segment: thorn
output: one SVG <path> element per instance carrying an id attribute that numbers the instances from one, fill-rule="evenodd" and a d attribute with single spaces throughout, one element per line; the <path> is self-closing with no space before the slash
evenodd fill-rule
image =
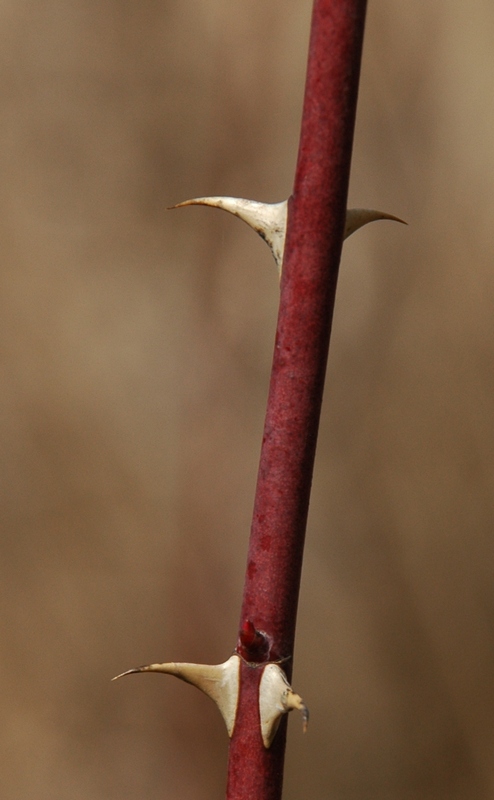
<path id="1" fill-rule="evenodd" d="M 390 220 L 399 222 L 406 225 L 407 223 L 403 220 L 393 215 L 387 213 L 369 209 L 348 209 L 346 215 L 346 221 L 344 233 L 344 239 L 348 238 L 353 233 L 361 227 L 371 222 L 379 220 Z"/>
<path id="2" fill-rule="evenodd" d="M 281 269 L 286 229 L 287 209 L 287 201 L 271 204 L 239 198 L 227 197 L 204 197 L 185 201 L 169 208 L 173 209 L 193 205 L 205 205 L 219 208 L 229 212 L 240 218 L 256 231 L 267 243 L 273 253 L 280 275 Z"/>
<path id="3" fill-rule="evenodd" d="M 158 672 L 173 675 L 186 682 L 194 685 L 214 701 L 221 713 L 227 727 L 228 735 L 232 736 L 235 723 L 239 691 L 240 656 L 234 655 L 221 665 L 203 665 L 175 662 L 147 665 L 131 669 L 112 678 L 113 681 L 130 674 L 149 672 Z"/>
<path id="4" fill-rule="evenodd" d="M 262 737 L 265 748 L 269 749 L 273 741 L 279 726 L 282 716 L 294 709 L 301 710 L 303 718 L 303 732 L 307 730 L 309 715 L 308 709 L 301 697 L 293 691 L 283 671 L 278 664 L 270 663 L 265 667 L 261 678 L 259 692 L 259 705 Z"/>

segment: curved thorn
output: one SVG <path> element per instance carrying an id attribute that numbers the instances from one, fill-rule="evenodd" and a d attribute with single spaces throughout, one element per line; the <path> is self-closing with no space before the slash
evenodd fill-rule
<path id="1" fill-rule="evenodd" d="M 149 672 L 156 672 L 173 675 L 186 682 L 194 685 L 214 701 L 223 717 L 230 737 L 232 736 L 235 723 L 239 691 L 240 657 L 234 654 L 227 662 L 217 665 L 204 665 L 176 662 L 172 662 L 160 664 L 152 664 L 131 669 L 116 676 L 112 681 L 130 674 Z"/>
<path id="2" fill-rule="evenodd" d="M 308 709 L 301 697 L 294 692 L 289 684 L 285 674 L 278 664 L 270 663 L 264 668 L 259 687 L 259 706 L 261 726 L 261 734 L 265 748 L 269 749 L 273 741 L 279 726 L 282 716 L 294 709 L 301 710 L 303 717 L 303 730 L 306 731 L 309 717 Z"/>
<path id="3" fill-rule="evenodd" d="M 280 273 L 283 256 L 284 243 L 286 230 L 287 208 L 287 201 L 271 204 L 239 198 L 229 197 L 201 197 L 183 202 L 171 207 L 173 209 L 193 205 L 204 205 L 219 208 L 233 214 L 241 219 L 251 227 L 266 241 L 272 252 Z"/>
<path id="4" fill-rule="evenodd" d="M 353 233 L 361 227 L 371 222 L 379 220 L 390 220 L 399 222 L 404 224 L 408 224 L 405 221 L 393 215 L 387 213 L 369 209 L 348 209 L 346 215 L 346 221 L 344 233 L 344 239 L 348 238 Z"/>

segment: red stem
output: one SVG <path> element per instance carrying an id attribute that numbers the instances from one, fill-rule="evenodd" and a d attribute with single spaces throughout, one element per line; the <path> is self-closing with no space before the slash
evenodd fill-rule
<path id="1" fill-rule="evenodd" d="M 257 696 L 263 664 L 287 658 L 284 668 L 290 678 L 305 532 L 344 225 L 366 8 L 366 0 L 315 0 L 314 4 L 300 146 L 293 194 L 290 200 L 277 331 L 249 549 L 237 652 L 243 657 L 240 695 L 235 730 L 230 743 L 227 800 L 277 800 L 281 797 L 286 725 L 282 724 L 270 749 L 265 749 L 261 740 Z"/>

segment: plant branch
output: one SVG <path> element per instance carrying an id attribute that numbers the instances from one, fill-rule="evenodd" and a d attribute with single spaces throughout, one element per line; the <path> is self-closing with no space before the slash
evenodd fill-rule
<path id="1" fill-rule="evenodd" d="M 293 194 L 289 202 L 278 324 L 250 540 L 237 652 L 242 657 L 239 700 L 235 728 L 230 744 L 227 800 L 278 800 L 281 796 L 286 723 L 284 719 L 270 749 L 264 748 L 259 729 L 258 691 L 264 664 L 285 659 L 284 668 L 290 677 L 305 533 L 330 334 L 344 227 L 366 7 L 366 0 L 315 0 L 314 4 L 300 145 Z"/>
<path id="2" fill-rule="evenodd" d="M 303 550 L 342 241 L 361 226 L 376 219 L 399 219 L 389 214 L 367 209 L 346 209 L 366 7 L 366 0 L 314 0 L 310 45 L 300 144 L 293 193 L 289 200 L 274 204 L 229 197 L 201 197 L 181 203 L 177 207 L 199 204 L 218 207 L 236 215 L 253 227 L 269 243 L 281 275 L 281 294 L 272 370 L 249 546 L 248 559 L 236 652 L 224 664 L 210 665 L 175 662 L 157 663 L 128 670 L 123 675 L 153 671 L 173 675 L 199 688 L 217 704 L 230 734 L 227 800 L 281 800 L 286 733 L 286 714 L 294 708 L 302 712 L 305 730 L 308 718 L 307 706 L 290 685 Z"/>

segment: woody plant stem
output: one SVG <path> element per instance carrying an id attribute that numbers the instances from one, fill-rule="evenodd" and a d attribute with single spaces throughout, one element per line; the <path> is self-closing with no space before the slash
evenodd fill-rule
<path id="1" fill-rule="evenodd" d="M 242 657 L 238 706 L 234 732 L 230 742 L 227 793 L 227 800 L 277 800 L 281 797 L 287 720 L 285 716 L 270 748 L 264 748 L 260 732 L 258 698 L 260 679 L 265 663 L 283 660 L 283 668 L 290 679 L 304 541 L 317 437 L 344 227 L 365 18 L 366 0 L 315 0 L 313 13 L 301 135 L 294 187 L 288 206 L 288 221 L 281 284 L 281 295 L 270 386 L 249 547 L 237 652 Z"/>
<path id="2" fill-rule="evenodd" d="M 274 355 L 255 502 L 238 639 L 235 653 L 224 664 L 210 665 L 177 662 L 155 663 L 128 670 L 115 677 L 144 672 L 157 672 L 175 676 L 198 687 L 215 702 L 224 719 L 230 737 L 227 800 L 281 800 L 286 732 L 286 714 L 294 708 L 301 710 L 306 725 L 308 712 L 303 699 L 290 688 L 297 608 L 308 508 L 342 241 L 361 226 L 376 219 L 399 219 L 389 214 L 367 209 L 346 209 L 366 5 L 365 0 L 314 0 L 313 15 L 300 145 L 293 193 L 289 200 L 272 205 L 233 197 L 202 197 L 179 203 L 175 208 L 196 204 L 220 207 L 240 217 L 266 238 L 281 273 L 281 295 Z"/>

